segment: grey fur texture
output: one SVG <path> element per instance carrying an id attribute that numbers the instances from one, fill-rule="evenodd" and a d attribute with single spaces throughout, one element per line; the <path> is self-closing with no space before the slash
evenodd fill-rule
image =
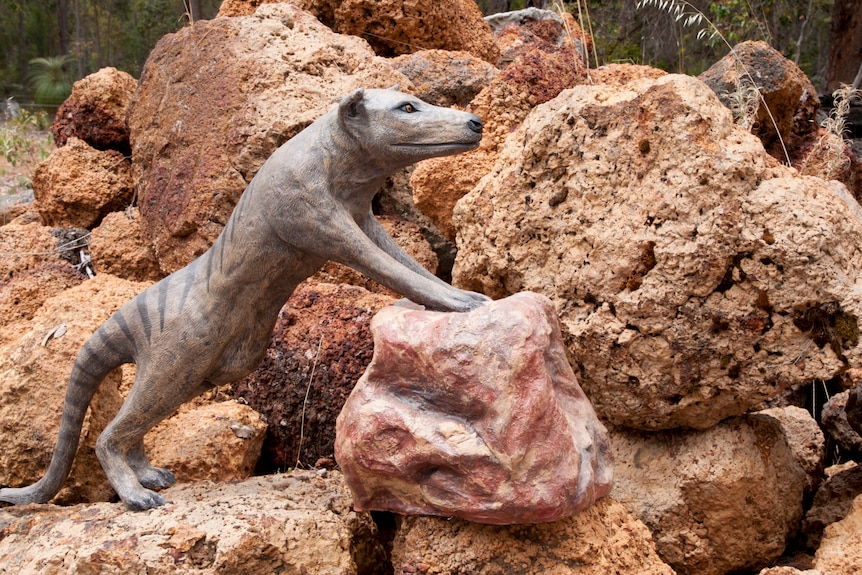
<path id="1" fill-rule="evenodd" d="M 241 378 L 257 367 L 266 351 L 278 312 L 298 284 L 331 260 L 350 266 L 413 301 L 438 310 L 467 311 L 488 301 L 483 295 L 454 288 L 428 272 L 394 242 L 371 213 L 371 200 L 388 175 L 419 160 L 475 149 L 481 140 L 482 120 L 469 113 L 433 106 L 395 90 L 359 90 L 345 97 L 340 104 L 274 152 L 247 187 L 219 238 L 205 254 L 135 297 L 106 321 L 83 346 L 73 367 L 67 391 L 58 440 L 46 475 L 30 487 L 0 489 L 0 501 L 16 504 L 48 501 L 59 491 L 72 466 L 86 410 L 104 376 L 123 363 L 136 363 L 136 381 L 118 414 L 97 440 L 96 453 L 112 486 L 129 509 L 142 510 L 165 504 L 164 497 L 153 491 L 175 483 L 172 472 L 151 466 L 143 449 L 143 436 L 183 403 L 209 389 Z"/>

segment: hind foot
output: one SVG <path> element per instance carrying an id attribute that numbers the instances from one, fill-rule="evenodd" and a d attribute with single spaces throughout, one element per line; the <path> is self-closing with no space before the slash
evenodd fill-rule
<path id="1" fill-rule="evenodd" d="M 135 511 L 141 511 L 161 506 L 165 504 L 166 500 L 159 494 L 149 490 L 141 488 L 131 493 L 123 494 L 119 495 L 128 509 Z"/>
<path id="2" fill-rule="evenodd" d="M 149 489 L 161 489 L 169 487 L 176 483 L 176 479 L 173 473 L 167 469 L 148 466 L 144 468 L 135 470 L 135 473 L 141 485 Z"/>

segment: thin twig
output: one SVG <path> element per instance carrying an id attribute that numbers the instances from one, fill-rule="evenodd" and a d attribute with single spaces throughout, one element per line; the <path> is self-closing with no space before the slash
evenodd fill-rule
<path id="1" fill-rule="evenodd" d="M 300 436 L 297 451 L 297 457 L 295 467 L 298 468 L 301 464 L 301 451 L 304 438 L 304 433 L 305 415 L 311 388 L 317 365 L 325 334 L 325 326 L 321 335 L 317 350 L 312 367 L 303 403 L 303 406 L 301 414 L 301 419 Z"/>

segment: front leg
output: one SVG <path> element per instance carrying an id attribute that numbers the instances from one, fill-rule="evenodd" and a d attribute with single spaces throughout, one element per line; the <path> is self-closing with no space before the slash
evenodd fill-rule
<path id="1" fill-rule="evenodd" d="M 459 289 L 445 282 L 430 272 L 420 264 L 409 254 L 395 242 L 370 210 L 361 227 L 363 232 L 382 250 L 391 256 L 397 261 L 412 271 L 444 287 L 448 290 L 454 290 L 473 299 L 477 298 L 481 300 L 480 304 L 491 301 L 488 297 L 478 293 Z"/>
<path id="2" fill-rule="evenodd" d="M 331 215 L 323 238 L 332 248 L 330 253 L 322 255 L 359 271 L 365 275 L 413 301 L 434 310 L 451 311 L 468 311 L 490 301 L 485 295 L 458 289 L 444 282 L 426 270 L 395 243 L 370 213 L 361 228 L 347 213 L 339 212 Z"/>

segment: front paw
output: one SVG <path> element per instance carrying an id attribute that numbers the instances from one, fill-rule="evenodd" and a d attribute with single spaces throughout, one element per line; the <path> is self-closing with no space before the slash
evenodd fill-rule
<path id="1" fill-rule="evenodd" d="M 493 301 L 491 298 L 483 294 L 476 292 L 461 290 L 462 294 L 466 295 L 467 305 L 469 305 L 468 311 L 475 309 L 489 303 Z"/>

